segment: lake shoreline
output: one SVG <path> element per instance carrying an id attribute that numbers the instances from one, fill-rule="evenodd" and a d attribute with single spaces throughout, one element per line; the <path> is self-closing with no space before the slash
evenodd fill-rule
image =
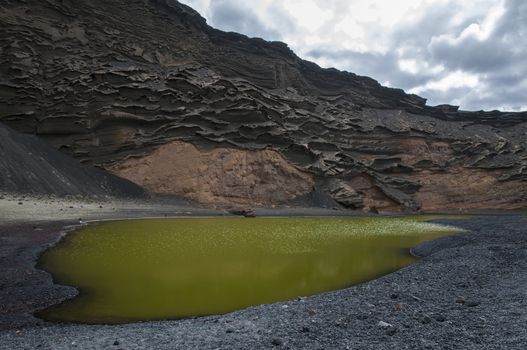
<path id="1" fill-rule="evenodd" d="M 192 217 L 104 221 L 86 225 L 65 236 L 58 244 L 41 255 L 37 266 L 53 275 L 57 284 L 76 286 L 80 294 L 73 299 L 37 313 L 37 317 L 50 321 L 98 324 L 117 324 L 222 314 L 244 309 L 251 306 L 295 299 L 300 296 L 310 296 L 365 282 L 407 266 L 415 261 L 408 250 L 421 242 L 460 232 L 457 228 L 425 222 L 441 216 L 369 217 L 275 217 Z"/>
<path id="2" fill-rule="evenodd" d="M 74 288 L 54 284 L 49 274 L 35 268 L 36 259 L 41 252 L 58 242 L 65 232 L 65 228 L 79 225 L 79 220 L 67 217 L 61 220 L 43 220 L 38 215 L 28 222 L 18 218 L 0 225 L 0 237 L 3 243 L 0 248 L 0 299 L 2 303 L 0 313 L 0 349 L 37 348 L 47 349 L 150 348 L 162 349 L 183 348 L 346 348 L 375 349 L 408 348 L 521 349 L 527 341 L 525 326 L 527 319 L 525 291 L 527 287 L 527 257 L 525 253 L 527 234 L 525 217 L 511 214 L 506 216 L 483 216 L 460 220 L 443 218 L 439 222 L 464 228 L 467 232 L 431 241 L 412 248 L 411 253 L 422 258 L 414 264 L 378 279 L 345 289 L 296 300 L 254 307 L 224 315 L 177 320 L 136 323 L 115 326 L 47 323 L 32 316 L 32 312 L 77 295 Z M 153 210 L 116 210 L 110 214 L 98 215 L 102 219 L 116 219 L 128 215 L 132 217 L 157 213 Z M 212 213 L 201 208 L 194 212 L 183 209 L 184 215 L 201 216 Z M 303 209 L 293 209 L 283 215 L 301 214 Z M 304 210 L 303 214 L 324 215 L 319 209 L 309 213 Z M 166 209 L 159 214 L 162 218 L 174 209 Z M 85 215 L 85 220 L 98 218 L 96 214 Z M 327 215 L 336 211 L 324 210 Z"/>

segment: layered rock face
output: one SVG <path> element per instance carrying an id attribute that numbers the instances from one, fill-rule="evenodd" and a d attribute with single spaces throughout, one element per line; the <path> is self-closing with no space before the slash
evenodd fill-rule
<path id="1" fill-rule="evenodd" d="M 266 205 L 282 203 L 315 190 L 326 192 L 344 206 L 359 209 L 374 207 L 383 210 L 431 210 L 485 208 L 527 208 L 527 113 L 465 112 L 451 106 L 429 107 L 423 98 L 381 86 L 373 79 L 331 69 L 323 69 L 299 58 L 283 43 L 264 41 L 213 29 L 193 10 L 173 0 L 32 0 L 20 1 L 2 0 L 0 4 L 0 121 L 22 132 L 36 134 L 52 143 L 55 147 L 86 162 L 102 166 L 155 192 L 178 194 L 212 205 L 260 203 Z"/>

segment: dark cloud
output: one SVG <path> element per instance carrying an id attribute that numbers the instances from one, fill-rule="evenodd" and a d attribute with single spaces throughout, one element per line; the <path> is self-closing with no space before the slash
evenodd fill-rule
<path id="1" fill-rule="evenodd" d="M 507 0 L 505 3 L 506 12 L 502 20 L 495 33 L 495 35 L 499 37 L 513 45 L 522 45 L 522 43 L 513 41 L 515 37 L 527 38 L 527 3 L 523 0 Z"/>
<path id="2" fill-rule="evenodd" d="M 510 21 L 510 17 L 516 17 L 518 14 L 517 6 L 511 6 L 509 3 L 504 15 L 498 21 L 495 28 L 489 34 L 488 38 L 480 38 L 475 34 L 470 34 L 472 27 L 474 31 L 483 30 L 481 21 L 477 20 L 467 23 L 461 28 L 454 32 L 458 36 L 447 35 L 434 36 L 428 46 L 430 58 L 436 62 L 444 64 L 453 69 L 461 69 L 466 71 L 479 72 L 494 72 L 515 62 L 518 58 L 518 54 L 514 52 L 514 47 L 522 44 L 518 42 L 515 44 L 510 42 L 512 38 L 517 35 L 516 30 L 520 26 L 518 21 Z M 463 31 L 467 31 L 469 33 L 463 36 Z M 516 27 L 514 31 L 510 27 Z M 521 24 L 526 27 L 525 23 Z"/>
<path id="3" fill-rule="evenodd" d="M 498 19 L 493 28 L 484 28 L 484 21 L 491 9 L 487 8 L 460 21 L 452 21 L 460 9 L 457 4 L 450 3 L 434 6 L 415 22 L 400 27 L 390 35 L 393 49 L 403 48 L 406 57 L 422 62 L 426 62 L 430 68 L 443 66 L 444 70 L 435 73 L 419 72 L 419 78 L 413 78 L 396 70 L 388 71 L 381 66 L 370 73 L 381 80 L 389 80 L 392 85 L 408 89 L 418 89 L 423 97 L 427 97 L 431 104 L 448 103 L 460 103 L 464 109 L 517 109 L 527 107 L 527 97 L 523 92 L 527 86 L 527 44 L 527 2 L 518 0 L 506 0 L 504 4 L 504 14 Z M 466 72 L 479 79 L 476 87 L 452 87 L 445 91 L 426 87 L 428 82 L 438 81 L 455 72 Z M 384 55 L 386 66 L 394 67 L 393 60 L 399 59 L 390 55 Z M 477 31 L 488 31 L 487 36 L 477 35 Z"/>
<path id="4" fill-rule="evenodd" d="M 514 0 L 505 1 L 505 12 L 497 21 L 491 30 L 482 27 L 484 23 L 477 21 L 472 22 L 472 31 L 467 25 L 463 29 L 467 32 L 458 31 L 446 36 L 432 38 L 428 47 L 429 54 L 426 58 L 435 63 L 444 65 L 447 71 L 460 70 L 476 74 L 480 81 L 475 93 L 472 91 L 465 96 L 463 103 L 466 107 L 474 109 L 479 107 L 513 109 L 523 106 L 527 106 L 527 98 L 523 92 L 527 86 L 527 45 L 525 45 L 527 38 L 527 2 Z M 478 25 L 480 30 L 489 30 L 486 36 L 477 36 Z"/>
<path id="5" fill-rule="evenodd" d="M 283 14 L 281 10 L 275 5 L 271 4 L 267 9 L 273 13 L 273 21 L 270 23 L 264 23 L 252 7 L 248 6 L 247 3 L 234 0 L 212 0 L 209 10 L 210 12 L 210 24 L 215 27 L 220 28 L 224 30 L 238 32 L 251 37 L 257 37 L 275 41 L 282 40 L 283 37 L 282 33 L 286 33 L 293 30 L 294 24 L 290 19 Z"/>
<path id="6" fill-rule="evenodd" d="M 400 69 L 398 62 L 399 59 L 395 53 L 390 51 L 384 54 L 364 52 L 358 52 L 351 50 L 336 50 L 331 48 L 321 49 L 310 50 L 306 54 L 308 58 L 316 60 L 321 58 L 328 59 L 335 62 L 339 62 L 339 66 L 343 69 L 361 75 L 371 77 L 378 80 L 382 83 L 389 82 L 392 87 L 405 87 L 407 88 L 421 85 L 433 78 L 432 74 L 425 73 L 421 74 L 411 74 Z"/>
<path id="7" fill-rule="evenodd" d="M 481 41 L 474 37 L 469 37 L 452 43 L 447 40 L 435 40 L 431 42 L 428 48 L 433 61 L 444 65 L 452 69 L 460 69 L 465 71 L 478 73 L 495 71 L 514 62 L 514 56 L 498 41 L 487 40 Z"/>
<path id="8" fill-rule="evenodd" d="M 265 38 L 269 40 L 278 40 L 282 37 L 280 33 L 269 28 L 263 23 L 259 19 L 252 11 L 251 9 L 229 0 L 216 0 L 211 3 L 210 12 L 211 16 L 210 21 L 212 25 L 227 30 L 242 33 L 249 36 Z"/>

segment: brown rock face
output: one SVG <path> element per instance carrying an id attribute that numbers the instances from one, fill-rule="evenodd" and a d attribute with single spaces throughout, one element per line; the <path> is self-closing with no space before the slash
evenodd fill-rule
<path id="1" fill-rule="evenodd" d="M 417 194 L 417 198 L 422 205 L 422 209 L 427 211 L 477 209 L 487 208 L 500 209 L 517 209 L 526 208 L 527 188 L 525 181 L 515 180 L 503 182 L 499 181 L 500 171 L 486 171 L 479 169 L 469 169 L 461 167 L 451 168 L 448 173 L 435 173 L 431 171 L 423 171 L 413 177 L 422 184 L 422 188 Z"/>
<path id="2" fill-rule="evenodd" d="M 271 150 L 251 151 L 221 147 L 207 150 L 198 148 L 188 143 L 174 141 L 160 147 L 145 157 L 128 159 L 110 167 L 113 173 L 132 181 L 155 193 L 179 195 L 209 205 L 231 206 L 242 205 L 270 205 L 283 203 L 312 191 L 314 184 L 313 176 L 300 171 L 286 161 L 278 152 Z"/>
<path id="3" fill-rule="evenodd" d="M 309 190 L 314 182 L 317 192 L 324 192 L 343 205 L 355 209 L 377 208 L 381 210 L 495 208 L 527 208 L 527 113 L 459 111 L 455 106 L 427 106 L 424 98 L 396 89 L 383 87 L 372 79 L 333 69 L 323 69 L 296 56 L 286 45 L 214 30 L 196 12 L 174 0 L 10 0 L 0 2 L 0 121 L 19 131 L 39 135 L 61 150 L 85 162 L 108 168 L 157 192 L 180 194 L 210 204 L 241 203 L 274 203 L 292 198 Z M 177 166 L 169 166 L 166 157 L 170 157 Z"/>

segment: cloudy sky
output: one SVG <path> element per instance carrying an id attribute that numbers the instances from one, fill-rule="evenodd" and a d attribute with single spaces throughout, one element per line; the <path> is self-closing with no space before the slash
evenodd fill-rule
<path id="1" fill-rule="evenodd" d="M 323 67 L 332 67 L 371 77 L 385 85 L 402 88 L 406 91 L 427 98 L 430 105 L 446 103 L 457 105 L 469 110 L 489 109 L 510 110 L 527 110 L 527 0 L 473 0 L 469 1 L 451 0 L 179 0 L 200 12 L 211 26 L 227 31 L 236 31 L 250 36 L 286 42 L 300 57 L 316 62 Z"/>

